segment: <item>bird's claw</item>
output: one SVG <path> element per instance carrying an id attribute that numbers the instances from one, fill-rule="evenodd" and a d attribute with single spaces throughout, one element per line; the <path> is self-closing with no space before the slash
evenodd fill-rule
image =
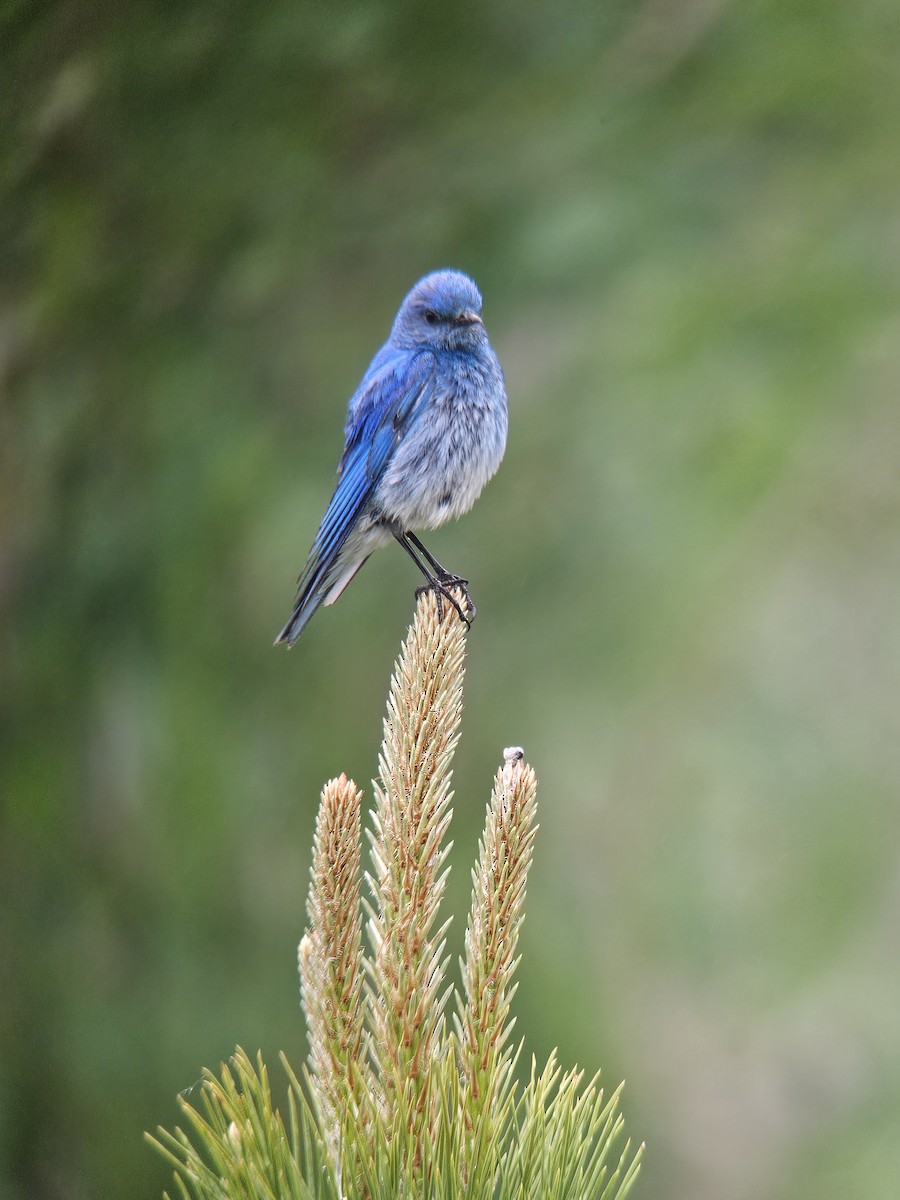
<path id="1" fill-rule="evenodd" d="M 426 584 L 416 588 L 416 597 L 431 591 L 435 594 L 437 604 L 439 621 L 443 621 L 443 598 L 447 599 L 455 609 L 460 619 L 470 628 L 476 614 L 476 607 L 468 590 L 468 579 L 446 573 L 431 580 Z M 456 597 L 451 593 L 451 588 L 461 592 L 466 608 L 465 613 Z"/>

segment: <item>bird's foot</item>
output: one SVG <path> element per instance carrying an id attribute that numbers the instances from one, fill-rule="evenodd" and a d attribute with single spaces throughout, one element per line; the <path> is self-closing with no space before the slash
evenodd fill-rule
<path id="1" fill-rule="evenodd" d="M 443 599 L 447 600 L 455 609 L 460 618 L 469 628 L 476 615 L 476 608 L 468 590 L 468 580 L 444 571 L 440 576 L 434 577 L 426 584 L 416 588 L 416 596 L 429 592 L 434 592 L 437 604 L 439 621 L 443 621 Z M 459 602 L 450 589 L 455 589 L 462 593 L 462 597 L 466 610 L 465 612 Z"/>

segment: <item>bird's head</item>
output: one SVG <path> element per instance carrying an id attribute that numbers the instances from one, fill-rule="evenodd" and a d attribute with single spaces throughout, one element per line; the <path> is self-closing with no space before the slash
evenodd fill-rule
<path id="1" fill-rule="evenodd" d="M 475 283 L 464 274 L 451 270 L 442 270 L 427 275 L 414 286 L 402 304 L 393 326 L 392 337 L 393 344 L 406 348 L 430 345 L 437 348 L 462 349 L 483 344 L 486 337 L 481 317 L 482 297 Z"/>

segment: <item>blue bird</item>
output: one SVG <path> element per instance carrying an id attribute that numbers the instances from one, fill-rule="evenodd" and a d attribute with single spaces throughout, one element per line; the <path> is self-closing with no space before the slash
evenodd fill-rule
<path id="1" fill-rule="evenodd" d="M 507 437 L 507 404 L 502 370 L 488 340 L 481 316 L 482 298 L 474 282 L 459 271 L 443 270 L 427 275 L 414 286 L 401 305 L 387 342 L 376 354 L 349 405 L 337 485 L 300 576 L 293 613 L 274 643 L 294 644 L 320 605 L 334 603 L 374 550 L 396 538 L 426 578 L 425 590 L 436 590 L 439 609 L 444 596 L 468 624 L 475 613 L 465 580 L 443 569 L 412 531 L 435 528 L 468 511 L 501 463 Z M 468 609 L 465 613 L 450 589 L 459 590 Z"/>

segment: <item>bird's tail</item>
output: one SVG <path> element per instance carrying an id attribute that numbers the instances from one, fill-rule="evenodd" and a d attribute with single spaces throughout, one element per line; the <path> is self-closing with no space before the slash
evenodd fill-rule
<path id="1" fill-rule="evenodd" d="M 275 639 L 274 645 L 286 644 L 289 648 L 293 646 L 321 603 L 321 598 L 302 602 L 298 600 L 288 621 Z"/>
<path id="2" fill-rule="evenodd" d="M 292 615 L 275 640 L 274 645 L 286 644 L 289 648 L 293 646 L 319 607 L 333 604 L 368 558 L 368 554 L 349 564 L 337 577 L 324 582 L 315 577 L 307 582 L 305 587 L 302 577 Z"/>

